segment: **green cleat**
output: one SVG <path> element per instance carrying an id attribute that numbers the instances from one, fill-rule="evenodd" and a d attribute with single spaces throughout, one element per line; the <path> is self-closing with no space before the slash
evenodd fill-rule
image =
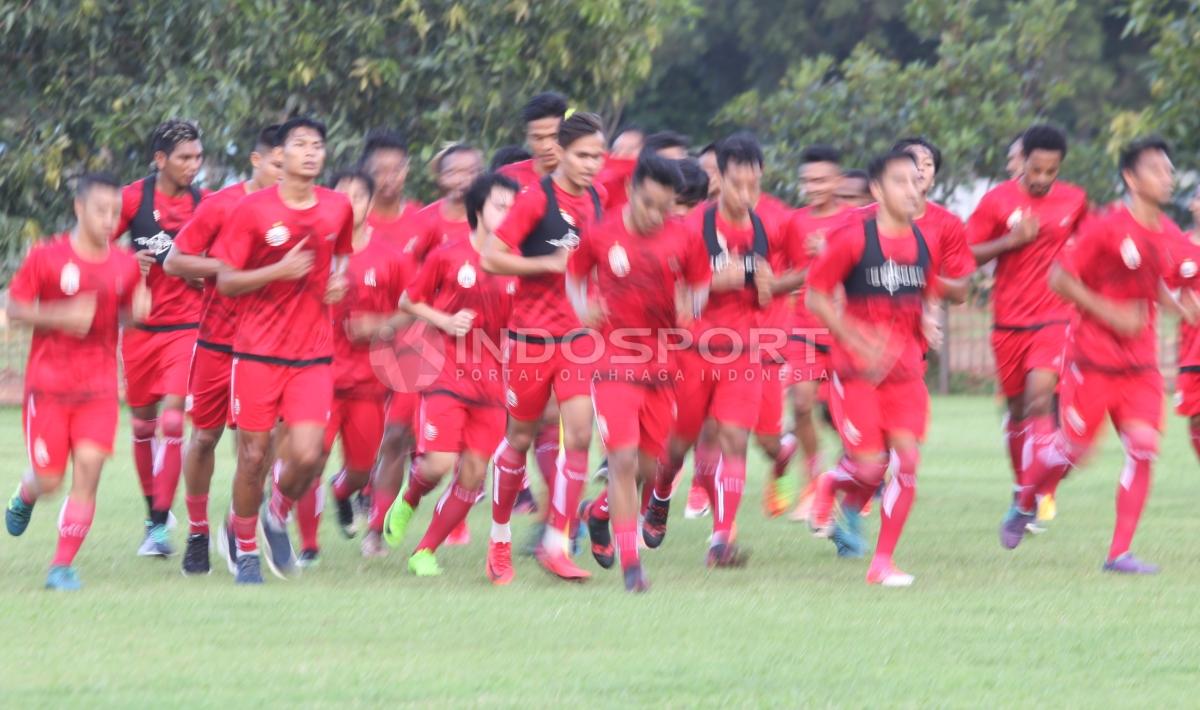
<path id="1" fill-rule="evenodd" d="M 866 549 L 866 544 L 861 533 L 861 515 L 859 511 L 847 508 L 843 508 L 841 513 L 836 522 L 831 538 L 836 547 L 838 556 L 845 558 L 859 558 L 864 556 Z"/>
<path id="2" fill-rule="evenodd" d="M 396 548 L 403 542 L 406 531 L 415 509 L 401 498 L 396 499 L 385 515 L 383 530 L 383 538 L 389 547 Z"/>
<path id="3" fill-rule="evenodd" d="M 415 575 L 419 577 L 432 577 L 442 575 L 442 569 L 438 564 L 435 555 L 431 550 L 426 549 L 422 549 L 417 551 L 408 559 L 408 569 Z"/>
<path id="4" fill-rule="evenodd" d="M 34 505 L 26 503 L 21 499 L 19 487 L 10 500 L 5 513 L 5 520 L 8 533 L 14 537 L 23 534 L 29 525 Z"/>
<path id="5" fill-rule="evenodd" d="M 50 590 L 61 591 L 76 591 L 80 590 L 82 586 L 73 567 L 60 565 L 51 567 L 45 583 L 45 588 Z"/>

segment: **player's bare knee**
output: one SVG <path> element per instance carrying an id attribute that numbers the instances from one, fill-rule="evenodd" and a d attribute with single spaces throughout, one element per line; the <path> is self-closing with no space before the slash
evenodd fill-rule
<path id="1" fill-rule="evenodd" d="M 468 490 L 476 490 L 482 488 L 486 481 L 487 459 L 479 454 L 468 452 L 463 455 L 458 475 L 461 485 Z"/>
<path id="2" fill-rule="evenodd" d="M 221 439 L 223 433 L 223 429 L 193 429 L 192 435 L 189 443 L 189 447 L 197 450 L 201 453 L 209 453 L 214 451 Z"/>
<path id="3" fill-rule="evenodd" d="M 419 469 L 422 477 L 428 480 L 439 480 L 448 474 L 455 464 L 455 457 L 452 455 L 444 455 L 440 453 L 428 453 L 422 456 L 419 463 Z"/>
<path id="4" fill-rule="evenodd" d="M 37 492 L 39 496 L 47 496 L 56 493 L 62 486 L 65 474 L 64 470 L 57 472 L 41 474 L 37 475 L 35 479 Z"/>
<path id="5" fill-rule="evenodd" d="M 748 447 L 749 437 L 749 431 L 731 426 L 722 425 L 718 428 L 717 435 L 717 440 L 723 454 L 737 456 L 744 456 Z"/>

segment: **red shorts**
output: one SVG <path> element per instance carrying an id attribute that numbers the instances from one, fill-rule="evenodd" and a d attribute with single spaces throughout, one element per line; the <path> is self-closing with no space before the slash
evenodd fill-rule
<path id="1" fill-rule="evenodd" d="M 126 403 L 133 408 L 154 404 L 167 395 L 186 397 L 193 350 L 198 331 L 197 327 L 159 332 L 153 332 L 134 327 L 122 329 L 121 344 L 122 363 L 126 386 Z"/>
<path id="2" fill-rule="evenodd" d="M 1175 387 L 1175 411 L 1179 416 L 1190 417 L 1200 415 L 1200 372 L 1179 372 Z"/>
<path id="3" fill-rule="evenodd" d="M 1164 405 L 1164 392 L 1162 376 L 1157 369 L 1143 370 L 1117 374 L 1081 369 L 1070 363 L 1064 370 L 1060 388 L 1059 417 L 1062 434 L 1072 443 L 1084 447 L 1090 446 L 1107 415 L 1111 417 L 1114 427 L 1120 431 L 1125 423 L 1133 421 L 1142 422 L 1161 430 Z"/>
<path id="4" fill-rule="evenodd" d="M 829 345 L 825 343 L 814 343 L 800 336 L 792 336 L 785 349 L 785 353 L 789 366 L 788 371 L 789 383 L 812 381 L 827 381 L 832 371 L 830 367 Z"/>
<path id="5" fill-rule="evenodd" d="M 1005 397 L 1014 397 L 1024 392 L 1027 376 L 1032 370 L 1046 370 L 1061 372 L 1066 343 L 1067 325 L 1055 323 L 1029 330 L 1019 330 L 993 329 L 991 339 L 1000 387 Z"/>
<path id="6" fill-rule="evenodd" d="M 347 469 L 355 471 L 369 471 L 374 465 L 378 455 L 384 432 L 385 406 L 382 400 L 335 396 L 325 434 L 324 448 L 326 453 L 331 453 L 335 439 L 340 437 L 344 464 Z"/>
<path id="7" fill-rule="evenodd" d="M 486 459 L 494 454 L 505 434 L 507 419 L 505 410 L 498 406 L 489 406 L 473 404 L 444 393 L 439 393 L 422 397 L 419 416 L 418 453 L 434 452 L 459 453 L 470 451 Z"/>
<path id="8" fill-rule="evenodd" d="M 779 436 L 782 432 L 784 391 L 786 386 L 785 379 L 788 368 L 784 365 L 765 365 L 764 370 L 764 377 L 758 415 L 754 429 L 754 433 L 761 436 Z"/>
<path id="9" fill-rule="evenodd" d="M 750 431 L 759 419 L 759 402 L 762 396 L 763 370 L 761 364 L 755 364 L 750 356 L 743 356 L 728 364 L 709 363 L 694 348 L 680 352 L 678 358 L 681 376 L 676 388 L 676 399 L 680 404 L 674 433 L 681 439 L 691 442 L 698 438 L 704 421 L 710 417 L 722 424 Z"/>
<path id="10" fill-rule="evenodd" d="M 230 381 L 233 359 L 232 354 L 197 345 L 194 350 L 189 378 L 186 408 L 190 415 L 193 427 L 199 429 L 217 429 L 232 424 L 232 414 L 230 406 Z"/>
<path id="11" fill-rule="evenodd" d="M 835 374 L 830 383 L 830 405 L 835 424 L 847 452 L 866 454 L 882 453 L 888 450 L 888 435 L 896 433 L 910 433 L 920 441 L 924 439 L 929 415 L 929 394 L 923 379 L 913 379 L 875 384 L 862 380 L 842 380 Z"/>
<path id="12" fill-rule="evenodd" d="M 60 477 L 64 474 L 69 454 L 80 443 L 87 442 L 111 454 L 118 423 L 119 404 L 116 397 L 81 400 L 53 395 L 26 393 L 23 406 L 23 425 L 29 463 L 38 476 Z"/>
<path id="13" fill-rule="evenodd" d="M 570 341 L 545 344 L 507 339 L 505 344 L 504 363 L 505 396 L 508 413 L 515 419 L 526 422 L 541 420 L 552 391 L 559 404 L 573 398 L 590 396 L 592 380 L 596 370 L 596 361 L 600 353 L 595 337 L 583 336 Z"/>
<path id="14" fill-rule="evenodd" d="M 330 364 L 295 367 L 249 360 L 234 356 L 231 380 L 234 422 L 241 429 L 254 432 L 271 431 L 281 418 L 288 425 L 306 423 L 327 426 L 333 402 L 333 378 Z"/>
<path id="15" fill-rule="evenodd" d="M 650 386 L 620 381 L 597 381 L 594 385 L 592 394 L 599 432 L 606 451 L 635 448 L 651 457 L 658 459 L 665 453 L 665 445 L 676 416 L 675 389 L 669 384 L 662 386 Z"/>
<path id="16" fill-rule="evenodd" d="M 386 427 L 403 426 L 414 429 L 418 418 L 418 411 L 421 397 L 420 393 L 392 391 L 386 403 L 385 418 Z"/>

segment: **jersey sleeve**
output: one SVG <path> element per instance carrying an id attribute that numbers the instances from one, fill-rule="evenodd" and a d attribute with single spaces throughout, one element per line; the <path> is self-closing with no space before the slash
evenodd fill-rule
<path id="1" fill-rule="evenodd" d="M 939 274 L 947 278 L 956 279 L 963 278 L 970 275 L 975 271 L 976 265 L 974 257 L 967 244 L 966 228 L 963 222 L 955 215 L 951 213 L 946 213 L 940 236 L 940 261 Z"/>
<path id="2" fill-rule="evenodd" d="M 143 179 L 122 187 L 122 205 L 118 224 L 111 238 L 112 242 L 119 239 L 129 228 L 131 222 L 138 210 L 143 189 Z"/>
<path id="3" fill-rule="evenodd" d="M 808 277 L 809 288 L 823 293 L 832 293 L 846 278 L 861 255 L 863 244 L 863 236 L 861 228 L 843 227 L 836 230 L 827 238 L 825 248 L 815 260 L 809 270 Z"/>
<path id="4" fill-rule="evenodd" d="M 570 253 L 567 269 L 570 275 L 577 278 L 586 278 L 597 265 L 596 242 L 593 231 L 581 233 L 579 246 Z"/>
<path id="5" fill-rule="evenodd" d="M 1064 270 L 1078 278 L 1093 271 L 1095 265 L 1110 249 L 1109 233 L 1102 219 L 1088 218 L 1081 223 L 1075 238 L 1068 241 L 1059 254 L 1057 262 Z"/>
<path id="6" fill-rule="evenodd" d="M 198 255 L 207 253 L 211 248 L 219 232 L 223 221 L 222 212 L 219 199 L 205 198 L 199 205 L 192 219 L 187 222 L 174 239 L 174 246 L 180 254 Z"/>
<path id="7" fill-rule="evenodd" d="M 338 256 L 345 256 L 353 253 L 353 240 L 354 220 L 353 211 L 348 200 L 341 203 L 340 213 L 341 212 L 339 229 L 334 249 L 334 254 Z"/>
<path id="8" fill-rule="evenodd" d="M 140 271 L 137 260 L 122 253 L 122 257 L 117 263 L 119 274 L 120 293 L 119 300 L 120 307 L 127 309 L 131 307 L 136 289 L 141 279 Z"/>
<path id="9" fill-rule="evenodd" d="M 546 196 L 544 190 L 536 186 L 532 186 L 520 193 L 495 234 L 512 252 L 519 252 L 522 243 L 544 215 L 546 210 Z"/>
<path id="10" fill-rule="evenodd" d="M 681 227 L 681 239 L 685 240 L 686 245 L 685 252 L 685 262 L 683 266 L 683 274 L 687 284 L 692 288 L 697 288 L 709 285 L 712 278 L 711 260 L 702 240 L 688 238 L 687 232 Z"/>
<path id="11" fill-rule="evenodd" d="M 12 279 L 9 285 L 9 296 L 11 300 L 24 303 L 30 303 L 37 300 L 40 289 L 42 274 L 43 249 L 35 247 L 29 253 Z"/>
<path id="12" fill-rule="evenodd" d="M 1003 236 L 1003 232 L 998 231 L 998 225 L 1002 224 L 997 218 L 996 200 L 990 191 L 982 199 L 967 221 L 965 235 L 967 244 L 972 245 L 984 243 Z"/>
<path id="13" fill-rule="evenodd" d="M 215 240 L 210 253 L 214 257 L 234 269 L 239 270 L 245 269 L 250 259 L 253 241 L 253 210 L 243 202 L 235 209 Z"/>
<path id="14" fill-rule="evenodd" d="M 439 289 L 440 275 L 444 258 L 440 253 L 434 252 L 423 264 L 405 291 L 410 301 L 414 303 L 423 303 L 428 304 L 433 301 Z"/>

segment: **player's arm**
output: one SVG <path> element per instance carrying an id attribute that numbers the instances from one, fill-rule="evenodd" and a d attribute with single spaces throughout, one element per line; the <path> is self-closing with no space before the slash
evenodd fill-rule
<path id="1" fill-rule="evenodd" d="M 119 319 L 122 325 L 128 325 L 143 322 L 150 314 L 152 303 L 152 294 L 143 279 L 137 279 L 134 283 L 129 301 L 122 304 L 122 308 L 119 314 Z"/>
<path id="2" fill-rule="evenodd" d="M 955 279 L 942 276 L 936 276 L 939 294 L 943 300 L 953 304 L 961 304 L 965 302 L 967 297 L 969 276 Z"/>
<path id="3" fill-rule="evenodd" d="M 996 218 L 989 200 L 985 197 L 984 201 L 970 218 L 967 225 L 969 247 L 978 266 L 982 266 L 1007 252 L 1023 247 L 1036 237 L 1038 230 L 1038 220 L 1031 215 L 1025 216 L 1011 231 L 997 238 L 988 238 L 990 233 L 994 232 Z"/>
<path id="4" fill-rule="evenodd" d="M 481 256 L 481 264 L 484 270 L 498 275 L 521 276 L 528 276 L 540 274 L 561 274 L 565 272 L 569 254 L 565 249 L 559 249 L 550 255 L 534 257 L 526 257 L 516 252 L 503 242 L 497 239 L 490 239 L 484 246 Z"/>
<path id="5" fill-rule="evenodd" d="M 1049 286 L 1059 296 L 1072 303 L 1081 311 L 1106 324 L 1119 335 L 1130 336 L 1137 334 L 1146 324 L 1148 316 L 1145 304 L 1140 302 L 1121 303 L 1108 298 L 1092 290 L 1077 276 L 1056 263 L 1052 268 L 1049 278 Z"/>
<path id="6" fill-rule="evenodd" d="M 221 271 L 227 268 L 220 260 L 210 257 L 183 253 L 173 244 L 163 264 L 164 271 L 169 275 L 185 279 L 201 279 L 215 276 Z"/>
<path id="7" fill-rule="evenodd" d="M 96 299 L 94 293 L 89 292 L 55 302 L 21 301 L 10 297 L 6 311 L 8 319 L 12 322 L 40 329 L 57 330 L 76 337 L 83 337 L 90 330 L 96 310 Z"/>
<path id="8" fill-rule="evenodd" d="M 252 292 L 276 281 L 300 279 L 309 272 L 313 265 L 313 256 L 311 251 L 302 249 L 307 241 L 307 237 L 293 247 L 277 262 L 254 269 L 246 270 L 225 269 L 217 274 L 217 289 L 223 296 L 233 297 Z"/>
<path id="9" fill-rule="evenodd" d="M 407 291 L 400 302 L 400 309 L 414 317 L 429 323 L 440 330 L 456 337 L 461 337 L 470 332 L 476 313 L 469 309 L 463 309 L 453 314 L 442 311 L 426 303 L 412 301 Z"/>

